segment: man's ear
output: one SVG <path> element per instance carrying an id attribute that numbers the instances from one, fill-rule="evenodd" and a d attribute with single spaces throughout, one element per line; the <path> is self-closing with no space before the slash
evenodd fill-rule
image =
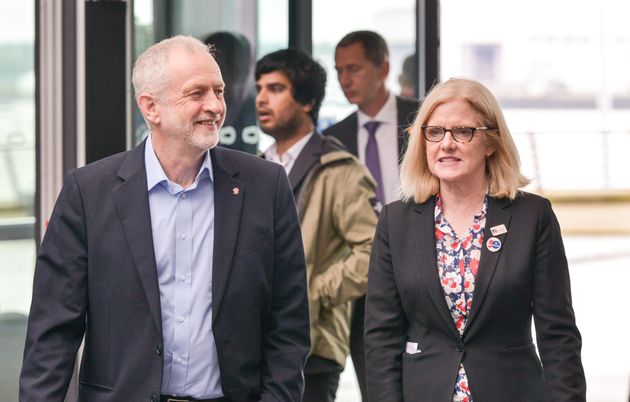
<path id="1" fill-rule="evenodd" d="M 389 74 L 390 68 L 389 60 L 386 58 L 380 67 L 381 72 L 381 76 L 384 81 L 386 80 Z"/>
<path id="2" fill-rule="evenodd" d="M 303 112 L 308 113 L 312 110 L 315 104 L 315 101 L 311 101 L 311 102 L 303 104 L 302 103 L 302 108 Z"/>
<path id="3" fill-rule="evenodd" d="M 159 108 L 155 97 L 147 93 L 143 93 L 138 97 L 137 102 L 138 107 L 145 119 L 151 123 L 151 124 L 155 125 L 160 123 L 160 117 Z"/>

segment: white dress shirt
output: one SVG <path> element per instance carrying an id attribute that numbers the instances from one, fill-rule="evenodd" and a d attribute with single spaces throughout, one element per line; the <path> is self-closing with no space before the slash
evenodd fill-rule
<path id="1" fill-rule="evenodd" d="M 277 155 L 277 144 L 274 144 L 268 148 L 265 152 L 265 157 L 267 160 L 281 164 L 285 170 L 287 175 L 289 174 L 296 160 L 304 147 L 314 133 L 312 131 L 294 144 L 286 151 L 281 155 Z"/>
<path id="2" fill-rule="evenodd" d="M 165 394 L 205 399 L 215 398 L 223 396 L 221 385 L 217 351 L 212 328 L 212 286 L 214 227 L 214 195 L 212 165 L 208 151 L 193 183 L 185 189 L 168 179 L 155 153 L 150 135 L 145 146 L 145 160 L 153 241 L 160 295 L 163 339 L 163 375 L 161 392 Z"/>
<path id="3" fill-rule="evenodd" d="M 390 92 L 387 100 L 383 106 L 373 118 L 367 115 L 360 110 L 357 110 L 358 120 L 357 146 L 359 159 L 365 164 L 365 152 L 368 140 L 369 133 L 363 125 L 370 121 L 376 121 L 380 122 L 375 134 L 379 152 L 379 157 L 383 187 L 384 203 L 386 204 L 400 199 L 400 185 L 398 153 L 398 124 L 396 104 L 396 98 L 394 94 Z"/>

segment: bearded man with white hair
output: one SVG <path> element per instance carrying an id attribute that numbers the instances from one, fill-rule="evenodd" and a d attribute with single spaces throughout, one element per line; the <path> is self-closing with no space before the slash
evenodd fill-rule
<path id="1" fill-rule="evenodd" d="M 290 186 L 282 166 L 243 153 L 216 147 L 226 111 L 222 73 L 207 46 L 194 38 L 178 36 L 152 46 L 136 60 L 132 78 L 138 106 L 151 131 L 147 140 L 134 149 L 69 172 L 53 212 L 36 263 L 32 303 L 20 382 L 20 401 L 63 401 L 68 388 L 80 342 L 86 337 L 79 377 L 79 401 L 178 401 L 300 401 L 303 388 L 302 368 L 310 348 L 305 263 L 300 229 Z"/>

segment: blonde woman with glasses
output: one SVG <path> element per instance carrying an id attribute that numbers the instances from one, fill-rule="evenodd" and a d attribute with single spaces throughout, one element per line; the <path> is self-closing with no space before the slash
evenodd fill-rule
<path id="1" fill-rule="evenodd" d="M 371 401 L 484 402 L 491 401 L 584 401 L 586 385 L 581 359 L 581 337 L 576 325 L 571 300 L 569 273 L 559 226 L 548 200 L 521 190 L 529 181 L 520 173 L 518 153 L 497 101 L 490 91 L 478 82 L 466 79 L 451 79 L 434 87 L 425 99 L 409 132 L 409 144 L 401 166 L 401 184 L 402 200 L 388 205 L 382 211 L 374 240 L 369 271 L 365 326 L 368 390 Z M 538 354 L 532 339 L 532 317 L 535 325 Z"/>

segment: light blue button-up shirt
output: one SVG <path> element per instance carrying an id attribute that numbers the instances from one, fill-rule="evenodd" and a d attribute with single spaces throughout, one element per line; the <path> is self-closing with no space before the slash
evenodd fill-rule
<path id="1" fill-rule="evenodd" d="M 145 159 L 152 230 L 161 303 L 164 361 L 161 393 L 179 396 L 186 396 L 202 399 L 215 398 L 223 396 L 221 385 L 216 346 L 212 330 L 212 282 L 214 227 L 214 196 L 212 167 L 208 151 L 194 182 L 186 189 L 168 179 L 155 153 L 149 135 L 145 149 Z"/>

